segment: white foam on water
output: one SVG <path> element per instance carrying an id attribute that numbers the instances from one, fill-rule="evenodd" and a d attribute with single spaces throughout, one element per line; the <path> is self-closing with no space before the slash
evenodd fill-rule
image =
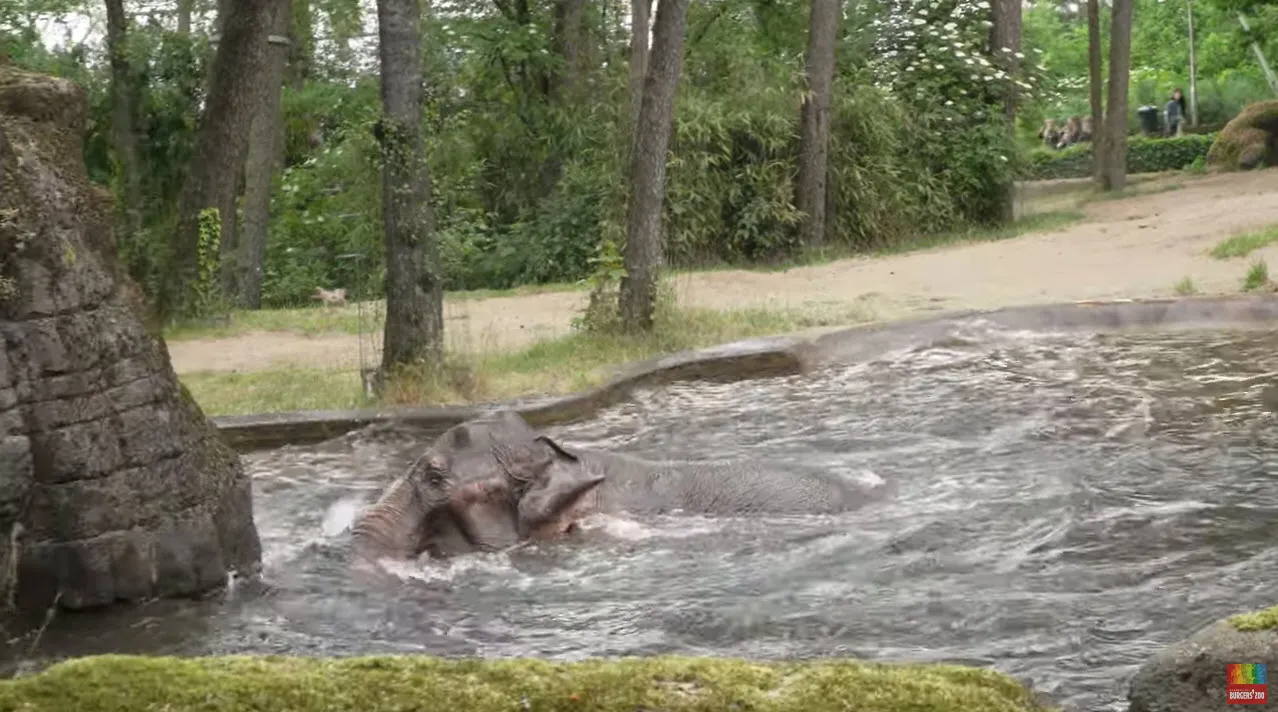
<path id="1" fill-rule="evenodd" d="M 592 514 L 577 521 L 578 527 L 585 531 L 598 531 L 609 537 L 630 541 L 640 541 L 659 535 L 658 531 L 637 521 L 619 516 L 607 514 Z"/>
<path id="2" fill-rule="evenodd" d="M 321 527 L 322 532 L 325 537 L 335 537 L 349 530 L 357 517 L 366 505 L 365 501 L 361 498 L 353 497 L 347 497 L 338 500 L 329 506 L 325 514 Z"/>

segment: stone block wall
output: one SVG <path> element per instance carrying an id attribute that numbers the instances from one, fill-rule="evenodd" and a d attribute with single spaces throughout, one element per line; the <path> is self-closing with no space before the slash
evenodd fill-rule
<path id="1" fill-rule="evenodd" d="M 253 519 L 251 483 L 235 455 L 178 382 L 163 343 L 149 334 L 137 309 L 136 288 L 120 275 L 114 258 L 109 195 L 89 184 L 81 155 L 87 102 L 75 84 L 0 65 L 0 584 L 1 604 L 39 610 L 54 604 L 73 610 L 147 598 L 197 594 L 224 584 L 230 571 L 251 572 L 260 561 L 260 544 Z"/>

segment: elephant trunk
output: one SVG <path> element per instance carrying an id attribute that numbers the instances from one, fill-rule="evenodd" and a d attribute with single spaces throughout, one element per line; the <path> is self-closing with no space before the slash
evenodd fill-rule
<path id="1" fill-rule="evenodd" d="M 408 477 L 400 477 L 385 491 L 378 501 L 366 510 L 352 527 L 352 547 L 356 558 L 368 561 L 387 559 L 405 560 L 414 558 L 420 553 L 428 509 L 421 500 L 417 489 Z"/>

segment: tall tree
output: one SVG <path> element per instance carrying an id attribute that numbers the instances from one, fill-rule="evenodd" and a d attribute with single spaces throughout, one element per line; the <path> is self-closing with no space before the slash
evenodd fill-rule
<path id="1" fill-rule="evenodd" d="M 293 19 L 290 0 L 260 0 L 271 6 L 269 48 L 265 69 L 258 81 L 258 110 L 253 113 L 244 172 L 243 223 L 238 233 L 239 241 L 234 257 L 233 285 L 237 302 L 248 309 L 260 308 L 263 273 L 273 184 L 276 173 L 282 162 L 284 146 L 284 126 L 281 108 L 281 97 L 289 55 L 289 34 Z"/>
<path id="2" fill-rule="evenodd" d="M 806 216 L 802 225 L 802 239 L 805 244 L 816 247 L 823 246 L 826 230 L 826 197 L 832 88 L 835 71 L 836 47 L 842 13 L 841 0 L 811 0 L 810 5 L 806 68 L 806 88 L 801 105 L 800 118 L 802 130 L 796 193 L 796 207 Z"/>
<path id="3" fill-rule="evenodd" d="M 1003 110 L 1009 134 L 1015 136 L 1015 120 L 1019 94 L 1015 81 L 1019 66 L 1018 56 L 1021 48 L 1022 0 L 991 0 L 990 51 L 1007 76 L 1006 89 L 1002 96 Z M 1000 217 L 1003 222 L 1011 222 L 1015 216 L 1015 183 L 1009 180 L 1004 188 Z"/>
<path id="4" fill-rule="evenodd" d="M 421 131 L 423 104 L 421 49 L 421 11 L 417 0 L 377 0 L 382 110 L 378 131 L 383 156 L 382 197 L 386 267 L 386 313 L 381 374 L 386 375 L 396 366 L 422 360 L 438 365 L 443 359 L 442 279 L 434 236 L 433 214 L 429 203 L 430 178 Z"/>
<path id="5" fill-rule="evenodd" d="M 1106 191 L 1123 189 L 1126 181 L 1126 156 L 1128 125 L 1127 116 L 1131 50 L 1131 37 L 1134 9 L 1134 0 L 1114 0 L 1111 12 L 1111 32 L 1109 52 L 1109 73 L 1103 166 L 1101 180 L 1101 188 Z"/>
<path id="6" fill-rule="evenodd" d="M 1102 73 L 1102 41 L 1100 19 L 1100 0 L 1087 0 L 1088 48 L 1090 115 L 1092 119 L 1093 163 L 1093 178 L 1099 184 L 1103 174 L 1104 145 L 1106 133 L 1104 127 L 1104 107 L 1102 97 L 1102 87 L 1104 79 Z"/>
<path id="7" fill-rule="evenodd" d="M 158 314 L 163 320 L 190 309 L 199 270 L 200 215 L 207 208 L 217 208 L 223 227 L 235 225 L 237 188 L 244 162 L 252 114 L 256 107 L 256 84 L 265 67 L 267 39 L 271 17 L 271 3 L 254 0 L 225 0 L 220 36 L 212 67 L 210 85 L 196 132 L 194 157 L 179 196 L 178 223 L 171 237 L 169 267 L 165 271 L 157 305 Z"/>
<path id="8" fill-rule="evenodd" d="M 138 232 L 142 225 L 141 157 L 137 130 L 137 113 L 139 101 L 139 79 L 127 51 L 128 21 L 122 0 L 106 0 L 107 30 L 106 37 L 110 68 L 111 130 L 113 149 L 121 185 L 122 206 L 125 217 L 125 228 L 130 234 Z"/>
<path id="9" fill-rule="evenodd" d="M 630 163 L 631 195 L 628 208 L 627 235 L 623 258 L 626 274 L 620 285 L 619 304 L 622 323 L 629 330 L 650 330 L 654 322 L 659 273 L 663 258 L 662 222 L 668 145 L 673 126 L 675 102 L 682 66 L 688 0 L 660 0 L 655 18 L 652 49 L 649 57 Z"/>
<path id="10" fill-rule="evenodd" d="M 631 33 L 629 67 L 629 90 L 631 102 L 631 111 L 629 128 L 632 139 L 637 135 L 634 129 L 638 125 L 649 55 L 650 15 L 652 0 L 631 0 Z"/>
<path id="11" fill-rule="evenodd" d="M 555 70 L 542 73 L 540 79 L 541 89 L 548 103 L 561 110 L 574 105 L 579 97 L 581 74 L 581 52 L 583 39 L 585 0 L 555 0 L 553 7 L 553 18 L 550 44 L 552 53 L 560 62 Z M 557 146 L 544 160 L 540 170 L 541 196 L 550 195 L 561 177 L 564 160 L 560 150 Z"/>

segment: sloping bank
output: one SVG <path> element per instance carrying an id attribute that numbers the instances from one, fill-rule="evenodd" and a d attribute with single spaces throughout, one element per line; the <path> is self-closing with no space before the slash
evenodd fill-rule
<path id="1" fill-rule="evenodd" d="M 843 661 L 760 663 L 737 660 L 670 657 L 555 663 L 537 660 L 463 661 L 423 657 L 305 658 L 255 657 L 171 658 L 105 656 L 64 662 L 36 675 L 0 683 L 0 710 L 18 712 L 402 712 L 434 710 L 453 712 L 643 712 L 723 711 L 812 712 L 1016 712 L 1045 710 L 1023 686 L 996 672 L 957 666 L 876 665 Z"/>

